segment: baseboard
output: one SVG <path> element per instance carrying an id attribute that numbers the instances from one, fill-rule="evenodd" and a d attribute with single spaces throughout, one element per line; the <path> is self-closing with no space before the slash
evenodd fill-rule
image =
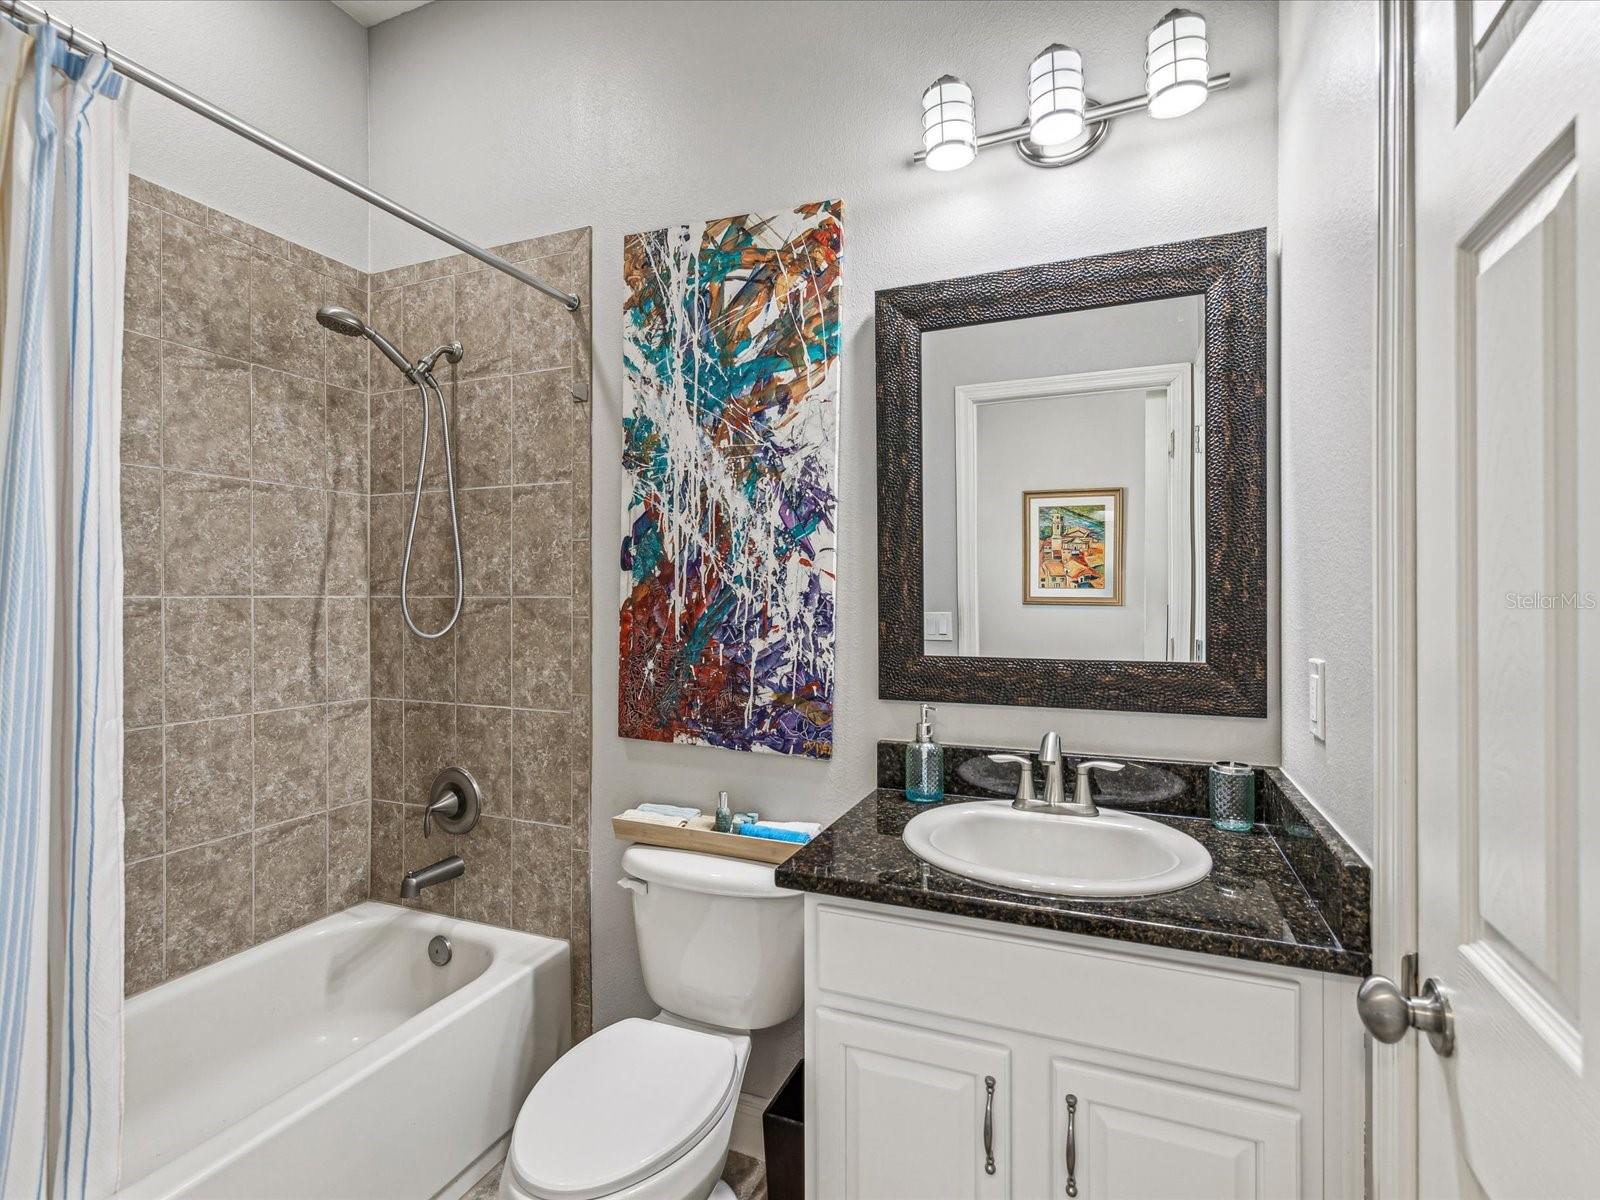
<path id="1" fill-rule="evenodd" d="M 742 1092 L 737 1102 L 732 1130 L 730 1146 L 732 1150 L 760 1160 L 765 1161 L 762 1116 L 770 1099 Z"/>

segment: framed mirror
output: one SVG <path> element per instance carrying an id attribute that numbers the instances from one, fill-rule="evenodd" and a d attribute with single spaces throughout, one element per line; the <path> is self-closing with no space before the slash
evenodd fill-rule
<path id="1" fill-rule="evenodd" d="M 880 696 L 891 699 L 1263 717 L 1267 713 L 1266 231 L 1251 231 L 883 291 L 876 295 Z"/>

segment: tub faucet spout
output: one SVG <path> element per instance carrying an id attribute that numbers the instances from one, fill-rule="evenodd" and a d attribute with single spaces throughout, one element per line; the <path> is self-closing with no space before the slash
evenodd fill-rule
<path id="1" fill-rule="evenodd" d="M 405 899 L 417 899 L 424 889 L 463 876 L 466 868 L 463 859 L 457 855 L 451 855 L 432 864 L 409 872 L 403 878 L 400 889 L 400 898 Z"/>

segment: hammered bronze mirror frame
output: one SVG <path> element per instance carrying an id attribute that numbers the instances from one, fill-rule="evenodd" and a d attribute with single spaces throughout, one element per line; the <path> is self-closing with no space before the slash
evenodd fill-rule
<path id="1" fill-rule="evenodd" d="M 1266 230 L 1257 229 L 1103 255 L 881 291 L 875 297 L 879 548 L 879 694 L 886 699 L 1253 717 L 1267 716 L 1267 337 Z M 1188 663 L 925 656 L 923 650 L 922 334 L 943 329 L 1184 296 L 1205 296 L 1206 659 Z"/>

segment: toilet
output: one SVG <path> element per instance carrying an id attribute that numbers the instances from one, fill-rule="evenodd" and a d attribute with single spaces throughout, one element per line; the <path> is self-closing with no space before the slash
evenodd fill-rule
<path id="1" fill-rule="evenodd" d="M 624 852 L 622 887 L 630 891 L 644 980 L 649 996 L 662 1010 L 654 1019 L 625 1019 L 594 1034 L 561 1057 L 539 1080 L 518 1113 L 500 1186 L 499 1200 L 732 1200 L 732 1192 L 721 1180 L 753 1031 L 781 1023 L 799 1012 L 803 995 L 803 901 L 800 893 L 776 887 L 772 866 L 663 848 L 632 846 Z"/>

